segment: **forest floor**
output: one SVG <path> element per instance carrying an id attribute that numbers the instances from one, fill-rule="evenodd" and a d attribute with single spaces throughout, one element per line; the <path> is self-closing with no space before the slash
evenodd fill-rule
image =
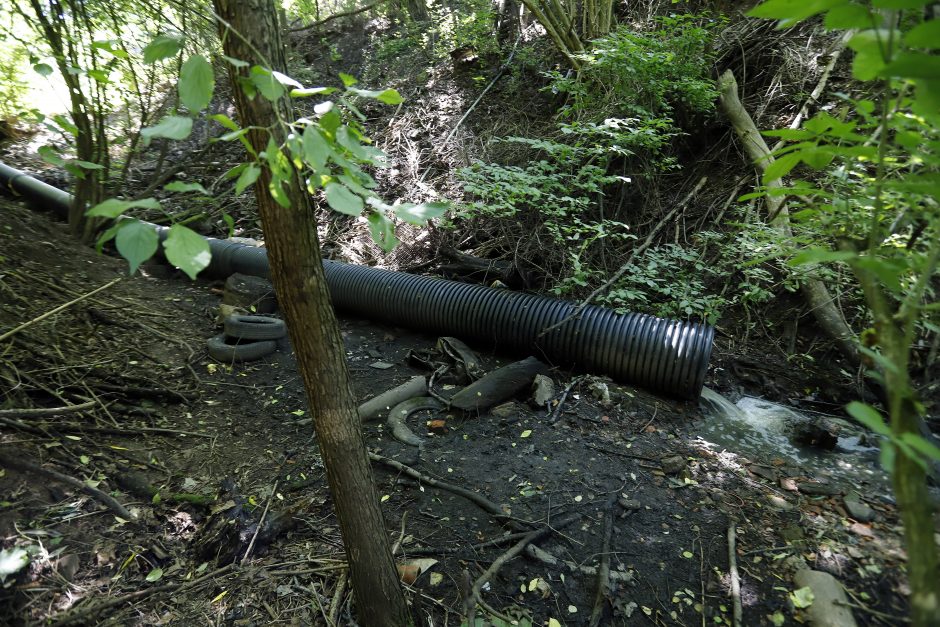
<path id="1" fill-rule="evenodd" d="M 223 365 L 207 358 L 206 340 L 215 334 L 221 283 L 189 280 L 156 266 L 130 279 L 123 261 L 99 255 L 69 238 L 66 227 L 13 201 L 1 200 L 0 330 L 7 331 L 103 286 L 109 286 L 12 335 L 0 344 L 0 373 L 4 377 L 0 432 L 0 459 L 17 459 L 65 474 L 115 497 L 135 518 L 125 521 L 80 489 L 28 470 L 0 470 L 0 535 L 5 546 L 26 546 L 31 563 L 1 585 L 0 624 L 352 624 L 344 554 L 302 388 L 289 349 L 248 364 Z M 625 385 L 589 378 L 571 389 L 554 424 L 524 397 L 481 415 L 443 414 L 448 429 L 429 435 L 422 452 L 393 440 L 381 424 L 364 426 L 369 450 L 417 470 L 419 480 L 377 461 L 373 471 L 398 563 L 419 566 L 420 574 L 406 588 L 421 624 L 458 625 L 467 588 L 519 539 L 519 527 L 551 530 L 529 549 L 502 566 L 483 588 L 481 617 L 530 624 L 586 625 L 595 607 L 601 557 L 609 558 L 608 592 L 598 606 L 605 624 L 732 624 L 729 529 L 733 526 L 744 625 L 787 624 L 804 620 L 792 599 L 794 570 L 805 566 L 832 573 L 846 586 L 856 619 L 862 624 L 899 624 L 906 612 L 904 561 L 896 509 L 863 485 L 805 483 L 815 478 L 779 459 L 746 459 L 696 438 L 703 416 L 697 404 L 671 401 Z M 361 401 L 425 372 L 409 364 L 408 350 L 432 348 L 436 338 L 360 320 L 340 320 L 356 394 Z M 502 519 L 457 492 L 429 486 L 431 478 L 470 490 L 512 517 Z M 853 490 L 861 492 L 872 520 L 852 520 L 841 496 Z M 15 408 L 79 406 L 86 409 L 47 417 L 11 417 Z M 611 402 L 604 404 L 588 390 L 593 380 L 607 383 Z M 574 375 L 553 369 L 557 400 Z M 513 356 L 482 354 L 487 371 Z M 195 495 L 205 502 L 177 501 L 172 493 Z M 424 414 L 410 425 L 422 435 Z"/>

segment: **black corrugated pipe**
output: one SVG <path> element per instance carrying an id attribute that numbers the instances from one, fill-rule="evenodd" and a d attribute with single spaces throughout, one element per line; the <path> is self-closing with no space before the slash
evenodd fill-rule
<path id="1" fill-rule="evenodd" d="M 589 305 L 577 316 L 540 337 L 542 332 L 572 315 L 578 306 L 566 301 L 507 290 L 324 260 L 325 272 L 334 307 L 343 312 L 431 333 L 444 333 L 487 344 L 498 349 L 533 353 L 556 365 L 602 374 L 682 398 L 697 399 L 701 392 L 712 348 L 714 329 L 706 324 L 662 319 L 643 314 L 618 314 L 607 308 Z M 213 257 L 207 272 L 214 276 L 227 276 L 235 272 L 267 278 L 270 270 L 265 249 L 207 237 Z M 0 180 L 39 204 L 62 204 L 64 193 L 0 164 Z"/>

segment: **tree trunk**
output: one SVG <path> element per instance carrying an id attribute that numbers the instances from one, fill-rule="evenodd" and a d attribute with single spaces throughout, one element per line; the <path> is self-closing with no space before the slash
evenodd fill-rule
<path id="1" fill-rule="evenodd" d="M 270 262 L 271 277 L 279 300 L 283 308 L 305 387 L 349 564 L 359 622 L 365 626 L 407 625 L 411 622 L 390 549 L 388 536 L 373 483 L 371 470 L 350 385 L 343 345 L 323 274 L 313 203 L 295 172 L 289 191 L 291 207 L 285 210 L 274 201 L 269 192 L 270 172 L 267 166 L 254 186 Z M 275 70 L 284 71 L 286 64 L 273 0 L 214 0 L 226 55 L 253 63 L 267 59 Z M 249 99 L 239 87 L 238 79 L 248 71 L 230 69 L 241 125 L 252 129 L 247 136 L 258 153 L 265 149 L 269 138 L 267 129 L 274 129 L 276 143 L 284 142 L 284 130 L 278 123 L 274 105 L 259 95 Z M 291 119 L 289 100 L 283 99 L 277 104 L 283 119 Z"/>
<path id="2" fill-rule="evenodd" d="M 719 78 L 720 104 L 722 109 L 731 122 L 736 133 L 741 140 L 748 155 L 762 173 L 773 160 L 770 150 L 750 116 L 744 108 L 737 94 L 738 86 L 732 73 L 728 70 Z M 855 364 L 859 363 L 859 358 L 854 335 L 825 285 L 820 280 L 810 279 L 801 282 L 801 290 L 813 314 L 820 326 L 836 343 L 837 348 Z M 767 196 L 766 201 L 769 215 L 773 217 L 771 223 L 784 238 L 793 238 L 784 197 L 778 196 Z M 783 186 L 779 178 L 765 184 L 768 189 L 777 189 Z"/>

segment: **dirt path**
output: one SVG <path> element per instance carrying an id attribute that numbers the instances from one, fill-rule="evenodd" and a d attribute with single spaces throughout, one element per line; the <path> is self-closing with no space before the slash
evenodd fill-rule
<path id="1" fill-rule="evenodd" d="M 24 460 L 75 478 L 114 496 L 137 519 L 125 522 L 77 488 L 11 466 L 0 472 L 0 549 L 26 549 L 31 563 L 5 580 L 0 591 L 0 624 L 29 624 L 48 620 L 84 624 L 350 624 L 350 600 L 341 545 L 304 399 L 289 350 L 251 364 L 220 365 L 207 357 L 204 340 L 215 334 L 219 284 L 181 279 L 153 267 L 150 276 L 127 278 L 0 342 L 0 459 Z M 861 624 L 897 624 L 906 604 L 896 514 L 889 503 L 872 502 L 872 523 L 849 519 L 839 495 L 804 494 L 776 460 L 747 461 L 694 440 L 698 406 L 676 403 L 609 381 L 610 403 L 601 404 L 586 379 L 571 389 L 554 425 L 523 398 L 480 416 L 441 413 L 447 430 L 426 436 L 427 412 L 411 416 L 410 427 L 427 439 L 422 451 L 395 441 L 383 425 L 367 424 L 366 438 L 374 453 L 414 468 L 422 479 L 380 462 L 373 467 L 398 559 L 424 568 L 409 588 L 409 597 L 426 624 L 459 624 L 463 601 L 478 578 L 528 532 L 543 530 L 537 542 L 501 567 L 482 589 L 476 617 L 530 624 L 588 625 L 601 583 L 596 570 L 606 564 L 600 624 L 732 624 L 727 529 L 734 522 L 744 625 L 789 624 L 799 613 L 790 602 L 793 569 L 803 565 L 833 573 L 849 588 Z M 125 275 L 125 264 L 78 246 L 67 237 L 63 226 L 5 199 L 0 204 L 0 334 Z M 362 401 L 425 371 L 408 364 L 407 351 L 432 348 L 435 338 L 356 320 L 341 321 L 356 391 Z M 11 417 L 9 410 L 83 404 L 90 409 L 48 417 Z M 428 477 L 470 490 L 486 501 L 432 487 Z M 505 363 L 513 356 L 484 354 L 487 371 Z M 559 394 L 572 379 L 570 372 L 552 372 Z"/>

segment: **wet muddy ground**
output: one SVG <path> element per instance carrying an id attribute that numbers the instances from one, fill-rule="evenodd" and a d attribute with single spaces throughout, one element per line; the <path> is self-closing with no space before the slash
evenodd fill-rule
<path id="1" fill-rule="evenodd" d="M 217 333 L 220 282 L 190 281 L 160 268 L 128 279 L 124 263 L 74 244 L 63 226 L 8 200 L 0 203 L 0 335 L 119 278 L 116 283 L 0 341 L 0 459 L 23 460 L 98 487 L 137 517 L 126 523 L 78 488 L 11 464 L 0 475 L 0 549 L 25 549 L 30 563 L 0 584 L 0 623 L 305 625 L 352 624 L 356 604 L 347 584 L 344 555 L 304 394 L 288 348 L 258 362 L 229 365 L 208 358 L 205 341 Z M 412 415 L 409 426 L 427 440 L 421 451 L 393 440 L 384 424 L 365 424 L 366 443 L 377 456 L 407 465 L 415 474 L 378 460 L 372 467 L 397 562 L 421 568 L 406 593 L 423 624 L 460 624 L 466 590 L 527 531 L 547 528 L 545 535 L 497 571 L 483 588 L 476 617 L 493 623 L 587 625 L 596 605 L 605 625 L 731 624 L 729 529 L 734 526 L 734 562 L 739 573 L 744 625 L 792 624 L 804 616 L 792 598 L 794 569 L 805 566 L 834 574 L 845 586 L 859 624 L 898 624 L 907 610 L 897 514 L 889 499 L 864 492 L 864 485 L 814 484 L 812 476 L 776 458 L 748 460 L 698 438 L 695 425 L 704 420 L 697 404 L 672 401 L 630 386 L 589 377 L 572 387 L 560 408 L 534 408 L 526 394 L 478 416 L 444 412 Z M 356 394 L 362 401 L 426 371 L 408 361 L 408 350 L 432 348 L 437 338 L 362 320 L 340 320 Z M 84 404 L 89 409 L 47 417 L 12 417 L 11 410 Z M 869 515 L 852 518 L 842 497 L 854 487 L 860 490 Z M 557 402 L 576 374 L 552 370 Z M 480 356 L 487 371 L 515 357 L 485 351 Z M 608 564 L 607 591 L 597 603 L 601 562 Z M 430 479 L 468 490 L 484 499 L 433 487 Z M 446 419 L 446 428 L 429 434 L 424 424 L 431 418 Z M 596 397 L 590 386 L 606 382 L 610 402 Z M 242 535 L 221 541 L 234 527 Z"/>

